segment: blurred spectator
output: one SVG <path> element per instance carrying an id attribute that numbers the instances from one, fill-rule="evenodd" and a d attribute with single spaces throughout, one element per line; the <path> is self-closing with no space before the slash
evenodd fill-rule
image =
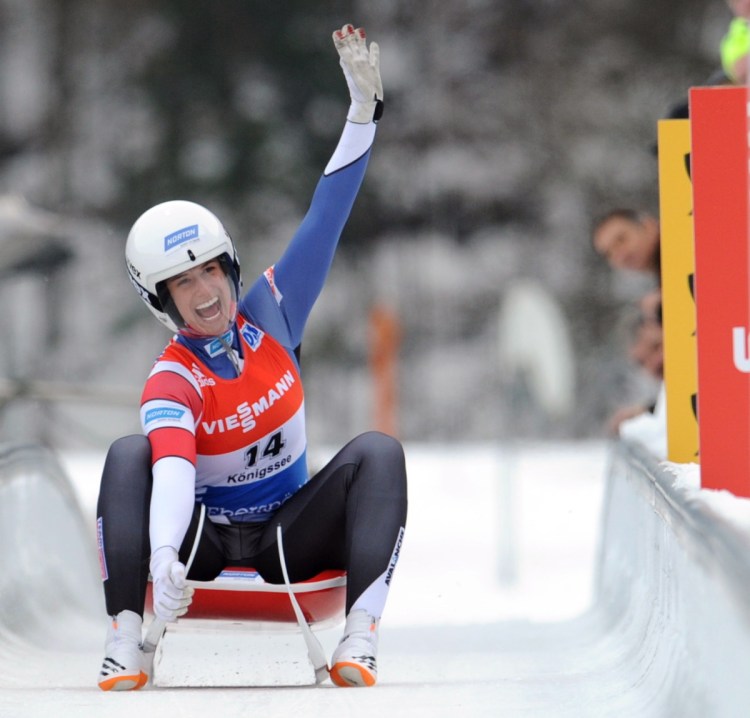
<path id="1" fill-rule="evenodd" d="M 663 332 L 660 318 L 661 310 L 660 304 L 655 314 L 649 316 L 639 312 L 633 331 L 628 352 L 630 360 L 653 379 L 662 382 L 664 361 L 663 346 Z M 615 436 L 619 434 L 623 422 L 634 417 L 649 413 L 653 414 L 657 407 L 657 401 L 645 402 L 620 408 L 610 417 L 607 423 L 608 433 Z"/>
<path id="2" fill-rule="evenodd" d="M 734 16 L 730 24 L 727 32 L 721 40 L 720 49 L 721 62 L 725 74 L 735 84 L 745 84 L 747 80 L 748 64 L 748 54 L 750 50 L 750 0 L 726 0 Z"/>
<path id="3" fill-rule="evenodd" d="M 663 460 L 667 458 L 667 427 L 665 386 L 663 380 L 663 348 L 661 323 L 655 319 L 641 316 L 637 325 L 629 356 L 649 375 L 660 382 L 656 398 L 651 404 L 621 409 L 612 416 L 608 425 L 609 433 L 622 439 L 640 442 L 658 459 Z"/>
<path id="4" fill-rule="evenodd" d="M 652 273 L 658 280 L 660 273 L 660 233 L 658 220 L 650 214 L 627 208 L 619 208 L 610 211 L 597 220 L 593 225 L 592 236 L 594 249 L 603 257 L 613 269 Z"/>
<path id="5" fill-rule="evenodd" d="M 661 326 L 662 320 L 662 309 L 661 288 L 655 288 L 641 297 L 638 303 L 639 310 L 644 319 L 653 319 Z"/>
<path id="6" fill-rule="evenodd" d="M 641 315 L 638 322 L 634 339 L 631 345 L 629 355 L 632 360 L 652 377 L 658 380 L 663 379 L 663 333 L 661 323 L 654 318 Z"/>
<path id="7" fill-rule="evenodd" d="M 657 286 L 640 298 L 637 304 L 637 317 L 629 334 L 628 356 L 631 361 L 656 382 L 660 388 L 655 401 L 620 407 L 608 420 L 606 426 L 608 434 L 641 441 L 658 457 L 666 457 L 666 421 L 664 409 L 663 373 L 664 362 L 660 280 L 660 230 L 658 221 L 653 215 L 628 208 L 619 208 L 610 211 L 595 221 L 592 231 L 592 240 L 595 251 L 603 257 L 612 269 L 650 274 L 656 280 Z"/>

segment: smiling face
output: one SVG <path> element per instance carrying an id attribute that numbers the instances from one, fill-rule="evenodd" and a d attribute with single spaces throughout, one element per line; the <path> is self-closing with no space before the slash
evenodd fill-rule
<path id="1" fill-rule="evenodd" d="M 236 312 L 236 300 L 232 286 L 219 261 L 214 259 L 167 279 L 166 285 L 175 306 L 191 333 L 203 336 L 219 336 L 228 330 L 234 320 Z"/>

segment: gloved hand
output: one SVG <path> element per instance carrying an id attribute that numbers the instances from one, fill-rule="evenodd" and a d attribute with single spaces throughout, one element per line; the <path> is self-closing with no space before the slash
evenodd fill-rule
<path id="1" fill-rule="evenodd" d="M 179 562 L 177 551 L 169 546 L 162 546 L 151 555 L 150 568 L 153 584 L 153 606 L 156 616 L 167 622 L 174 622 L 179 617 L 185 614 L 192 600 L 194 589 L 186 585 L 186 570 L 184 565 Z"/>
<path id="2" fill-rule="evenodd" d="M 355 29 L 352 25 L 348 24 L 333 33 L 333 40 L 340 57 L 340 62 L 349 88 L 351 103 L 347 118 L 351 122 L 363 124 L 379 120 L 383 111 L 383 89 L 379 66 L 379 46 L 373 41 L 367 49 L 365 30 L 361 28 Z"/>

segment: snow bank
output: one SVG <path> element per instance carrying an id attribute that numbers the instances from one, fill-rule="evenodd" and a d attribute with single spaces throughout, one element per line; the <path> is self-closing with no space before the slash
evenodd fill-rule
<path id="1" fill-rule="evenodd" d="M 722 492 L 700 491 L 695 468 L 659 463 L 638 445 L 623 444 L 614 450 L 609 471 L 599 566 L 597 612 L 609 625 L 610 640 L 618 642 L 622 673 L 630 690 L 639 692 L 643 715 L 747 716 L 750 711 L 750 523 L 747 502 Z"/>
<path id="2" fill-rule="evenodd" d="M 0 541 L 3 569 L 0 573 L 0 664 L 3 674 L 1 682 L 12 684 L 34 669 L 32 658 L 36 649 L 50 649 L 70 641 L 77 642 L 81 616 L 102 610 L 95 602 L 101 593 L 92 532 L 88 531 L 72 489 L 52 454 L 36 446 L 0 445 Z"/>

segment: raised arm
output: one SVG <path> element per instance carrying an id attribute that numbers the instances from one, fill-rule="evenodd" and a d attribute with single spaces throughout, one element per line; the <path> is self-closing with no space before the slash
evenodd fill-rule
<path id="1" fill-rule="evenodd" d="M 274 267 L 252 287 L 243 300 L 241 309 L 246 316 L 252 316 L 267 326 L 276 324 L 271 315 L 281 310 L 285 325 L 282 339 L 294 347 L 300 343 L 305 323 L 327 277 L 339 239 L 350 213 L 364 176 L 378 120 L 383 111 L 383 93 L 379 67 L 379 49 L 376 43 L 367 44 L 364 29 L 347 25 L 333 33 L 334 44 L 340 56 L 340 62 L 349 90 L 351 100 L 346 124 L 338 144 L 318 184 L 308 211 L 284 253 Z"/>

